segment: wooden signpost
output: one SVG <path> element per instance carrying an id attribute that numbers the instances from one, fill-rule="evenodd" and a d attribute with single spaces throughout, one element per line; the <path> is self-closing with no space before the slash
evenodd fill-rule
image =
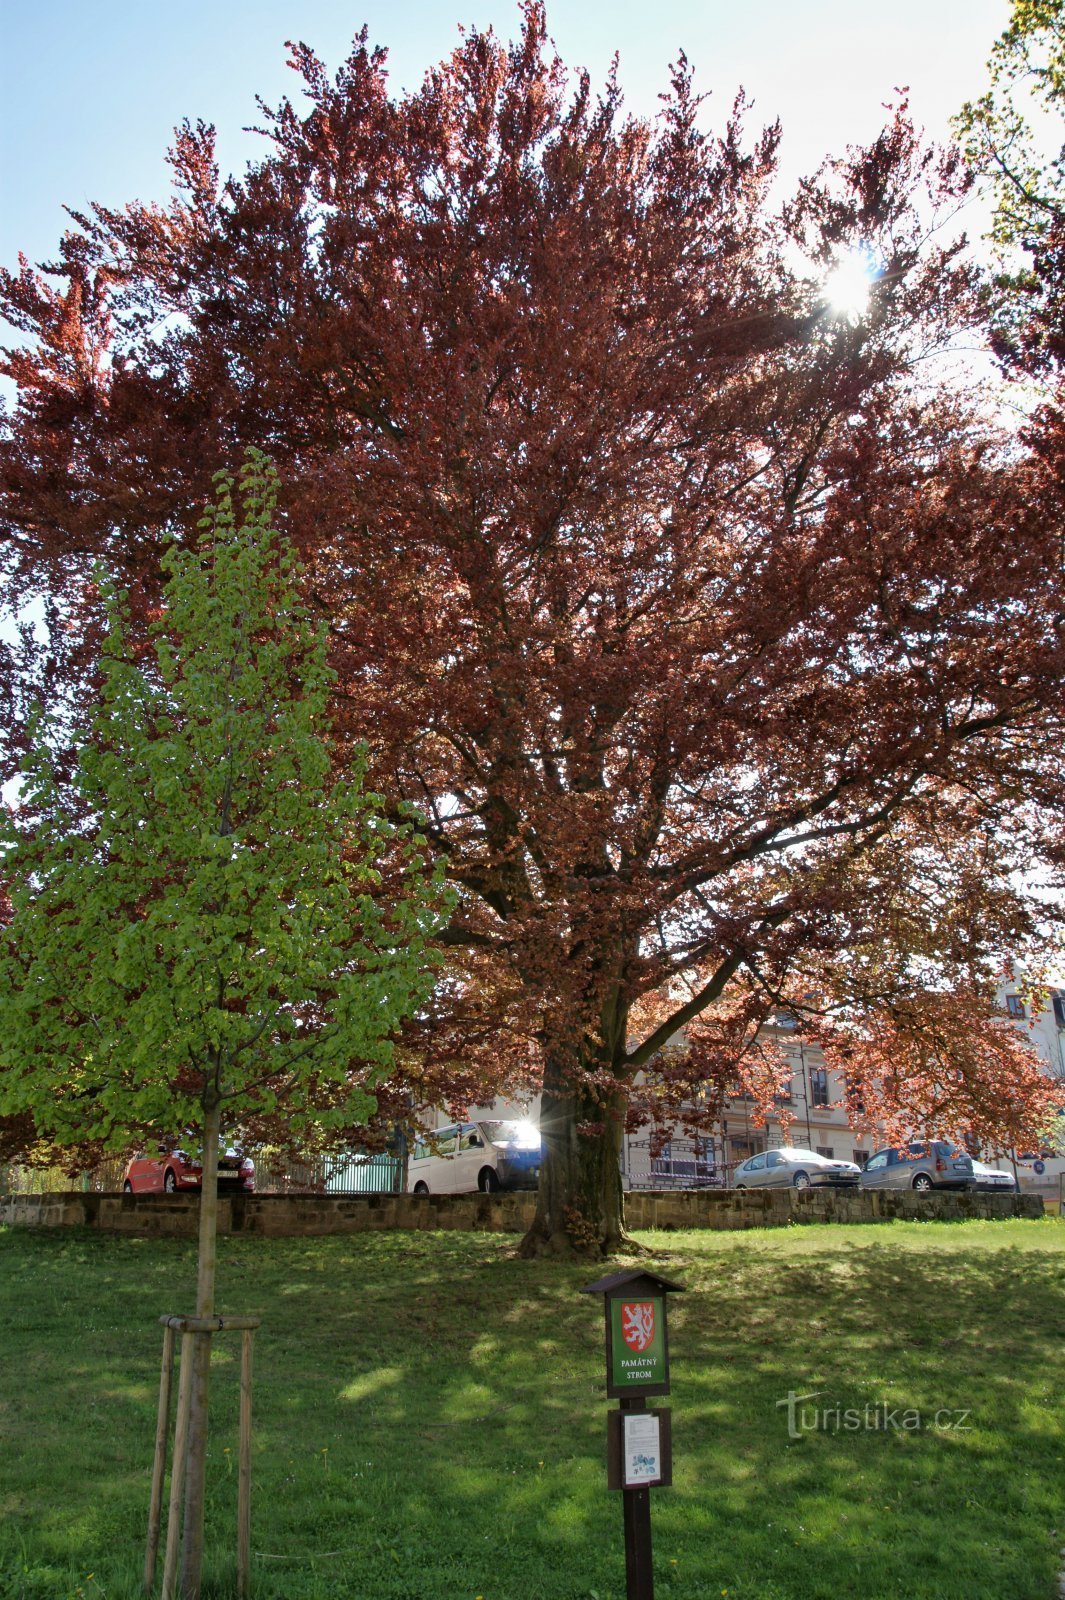
<path id="1" fill-rule="evenodd" d="M 604 1295 L 607 1395 L 620 1400 L 620 1409 L 608 1413 L 607 1458 L 608 1488 L 622 1492 L 628 1600 L 653 1600 L 653 1579 L 649 1489 L 672 1483 L 671 1414 L 669 1408 L 647 1408 L 646 1398 L 667 1395 L 670 1389 L 668 1331 L 666 1294 L 683 1291 L 683 1286 L 652 1273 L 635 1270 L 611 1274 L 581 1290 Z"/>

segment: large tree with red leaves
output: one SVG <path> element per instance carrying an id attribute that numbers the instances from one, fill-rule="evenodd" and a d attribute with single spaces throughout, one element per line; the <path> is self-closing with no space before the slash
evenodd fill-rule
<path id="1" fill-rule="evenodd" d="M 543 1175 L 529 1249 L 610 1251 L 622 1234 L 619 1140 L 633 1081 L 678 1029 L 693 1024 L 692 1072 L 720 1083 L 743 1059 L 734 1042 L 781 1002 L 842 1020 L 858 1062 L 930 1025 L 919 996 L 963 986 L 990 1008 L 995 953 L 1033 941 L 1036 921 L 1015 887 L 1014 869 L 1059 858 L 1062 635 L 1054 628 L 1062 508 L 1052 475 L 989 432 L 973 399 L 935 382 L 935 358 L 976 315 L 975 285 L 958 248 L 935 242 L 931 218 L 964 184 L 954 159 L 921 149 L 901 109 L 874 145 L 830 165 L 777 215 L 771 209 L 777 130 L 745 144 L 738 112 L 711 138 L 683 58 L 653 124 L 626 117 L 613 79 L 597 98 L 584 76 L 570 83 L 548 44 L 541 6 L 529 0 L 515 46 L 474 31 L 414 94 L 388 96 L 383 57 L 361 36 L 335 80 L 302 44 L 292 55 L 310 106 L 267 111 L 263 161 L 220 187 L 209 127 L 179 130 L 174 203 L 76 214 L 56 264 L 3 277 L 5 313 L 29 338 L 6 362 L 21 395 L 0 451 L 0 503 L 13 583 L 55 597 L 55 647 L 40 669 L 56 687 L 91 669 L 96 608 L 87 562 L 102 555 L 152 607 L 162 540 L 245 443 L 269 450 L 285 483 L 285 525 L 308 568 L 307 600 L 331 620 L 337 727 L 370 746 L 382 789 L 417 802 L 462 899 L 448 935 L 455 965 L 410 1051 L 430 1081 L 435 1063 L 488 1061 L 496 1082 L 533 1072 L 542 1083 Z M 863 315 L 838 314 L 822 289 L 830 267 L 856 249 L 875 270 Z M 962 1075 L 939 1116 L 959 1126 L 972 1114 Z M 859 1051 L 852 1033 L 869 1010 L 886 1020 Z M 1021 1093 L 1026 1117 L 1039 1111 L 1034 1068 Z M 916 1041 L 911 1086 L 930 1068 Z"/>

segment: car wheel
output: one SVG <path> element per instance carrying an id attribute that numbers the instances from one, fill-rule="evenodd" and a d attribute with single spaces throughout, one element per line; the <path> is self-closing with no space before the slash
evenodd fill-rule
<path id="1" fill-rule="evenodd" d="M 747 1188 L 746 1184 L 741 1183 L 736 1185 L 737 1192 L 746 1192 Z"/>
<path id="2" fill-rule="evenodd" d="M 485 1168 L 480 1171 L 478 1182 L 478 1188 L 481 1192 L 490 1193 L 498 1192 L 500 1185 L 499 1179 L 495 1170 L 490 1168 Z"/>
<path id="3" fill-rule="evenodd" d="M 164 1177 L 163 1189 L 165 1193 L 172 1194 L 176 1192 L 177 1186 L 176 1176 L 173 1169 L 167 1168 Z"/>
<path id="4" fill-rule="evenodd" d="M 429 1192 L 428 1186 L 424 1181 L 420 1181 L 415 1184 L 413 1192 L 415 1195 L 428 1196 Z"/>
<path id="5" fill-rule="evenodd" d="M 123 1193 L 128 1194 L 133 1194 L 133 1187 L 131 1182 L 128 1179 L 123 1182 Z"/>
<path id="6" fill-rule="evenodd" d="M 919 1173 L 915 1175 L 912 1183 L 912 1187 L 915 1191 L 924 1192 L 930 1192 L 934 1187 L 933 1182 L 927 1173 Z"/>
<path id="7" fill-rule="evenodd" d="M 810 1179 L 807 1173 L 803 1171 L 799 1171 L 794 1175 L 793 1182 L 793 1186 L 799 1190 L 804 1190 L 810 1188 Z"/>

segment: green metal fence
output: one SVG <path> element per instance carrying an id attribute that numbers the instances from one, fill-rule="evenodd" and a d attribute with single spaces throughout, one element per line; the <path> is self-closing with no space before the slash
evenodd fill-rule
<path id="1" fill-rule="evenodd" d="M 404 1185 L 403 1160 L 390 1154 L 346 1153 L 303 1163 L 276 1157 L 275 1153 L 251 1150 L 256 1166 L 255 1188 L 258 1193 L 294 1193 L 349 1195 L 402 1192 Z"/>
<path id="2" fill-rule="evenodd" d="M 399 1157 L 386 1154 L 377 1154 L 370 1156 L 350 1156 L 335 1162 L 325 1184 L 325 1192 L 339 1194 L 396 1193 L 403 1191 L 404 1164 Z"/>

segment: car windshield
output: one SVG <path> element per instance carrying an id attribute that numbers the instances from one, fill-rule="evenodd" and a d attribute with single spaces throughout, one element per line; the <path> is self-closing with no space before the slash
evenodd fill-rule
<path id="1" fill-rule="evenodd" d="M 787 1161 L 792 1162 L 797 1160 L 824 1163 L 827 1159 L 814 1152 L 791 1147 L 780 1147 L 780 1153 Z"/>
<path id="2" fill-rule="evenodd" d="M 526 1120 L 494 1120 L 480 1123 L 479 1125 L 490 1142 L 497 1145 L 511 1145 L 523 1148 L 538 1148 L 540 1144 L 540 1135 L 534 1124 Z"/>

